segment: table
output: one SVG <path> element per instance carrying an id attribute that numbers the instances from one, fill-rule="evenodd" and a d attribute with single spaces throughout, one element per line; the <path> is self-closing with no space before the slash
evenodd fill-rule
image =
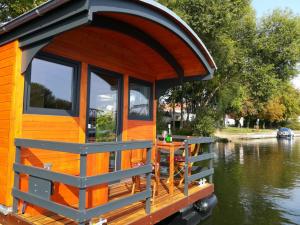
<path id="1" fill-rule="evenodd" d="M 181 147 L 185 147 L 184 146 L 183 142 L 176 142 L 168 143 L 161 141 L 157 141 L 156 146 L 156 154 L 158 164 L 160 161 L 160 151 L 161 149 L 169 151 L 170 157 L 169 156 L 170 161 L 169 175 L 169 193 L 172 195 L 174 192 L 174 160 L 175 150 Z M 158 174 L 158 181 L 160 178 L 160 171 Z"/>

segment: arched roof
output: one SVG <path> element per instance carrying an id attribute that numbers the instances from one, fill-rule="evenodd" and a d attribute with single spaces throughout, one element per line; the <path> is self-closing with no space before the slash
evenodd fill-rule
<path id="1" fill-rule="evenodd" d="M 179 77 L 186 78 L 197 79 L 207 77 L 211 77 L 216 69 L 216 66 L 213 59 L 202 41 L 189 26 L 172 11 L 153 0 L 79 0 L 75 1 L 63 0 L 52 0 L 13 20 L 5 24 L 0 27 L 0 45 L 18 39 L 23 50 L 23 61 L 22 70 L 25 71 L 32 58 L 39 50 L 50 42 L 55 37 L 62 33 L 80 26 L 88 24 L 106 29 L 116 30 L 131 36 L 142 42 L 146 43 L 161 55 L 172 67 Z"/>

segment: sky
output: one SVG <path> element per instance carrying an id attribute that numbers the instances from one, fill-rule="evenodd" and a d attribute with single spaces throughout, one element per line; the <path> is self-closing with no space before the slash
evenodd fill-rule
<path id="1" fill-rule="evenodd" d="M 252 0 L 252 4 L 255 10 L 256 10 L 256 14 L 258 18 L 263 16 L 264 15 L 269 13 L 272 12 L 273 9 L 279 8 L 284 9 L 288 8 L 290 9 L 296 14 L 300 16 L 300 0 Z M 300 62 L 297 67 L 299 71 L 299 74 L 292 82 L 296 88 L 300 89 Z"/>
<path id="2" fill-rule="evenodd" d="M 257 15 L 257 17 L 260 17 L 267 13 L 272 11 L 274 9 L 279 8 L 283 9 L 287 8 L 291 9 L 294 13 L 300 15 L 300 0 L 252 0 L 252 4 L 256 11 Z"/>

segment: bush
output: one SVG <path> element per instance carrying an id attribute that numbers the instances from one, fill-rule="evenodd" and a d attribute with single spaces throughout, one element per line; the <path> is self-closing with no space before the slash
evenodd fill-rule
<path id="1" fill-rule="evenodd" d="M 300 124 L 297 118 L 293 118 L 295 119 L 292 119 L 288 121 L 284 124 L 282 125 L 293 130 L 300 130 Z"/>
<path id="2" fill-rule="evenodd" d="M 201 136 L 211 136 L 215 131 L 217 122 L 215 117 L 214 116 L 212 111 L 208 109 L 207 110 L 203 110 L 199 111 L 196 115 L 196 118 L 194 122 L 194 135 Z"/>

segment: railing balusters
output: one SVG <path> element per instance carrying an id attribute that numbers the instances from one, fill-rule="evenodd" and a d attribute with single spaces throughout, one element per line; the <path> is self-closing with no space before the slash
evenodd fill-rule
<path id="1" fill-rule="evenodd" d="M 209 161 L 209 169 L 212 169 L 213 167 L 213 159 L 212 157 Z M 212 173 L 209 177 L 209 183 L 213 183 L 213 175 Z M 212 143 L 210 143 L 209 146 L 209 153 L 212 153 L 213 152 L 212 147 Z"/>
<path id="2" fill-rule="evenodd" d="M 187 140 L 185 140 L 184 143 L 185 149 L 184 147 L 185 151 L 185 165 L 184 182 L 184 193 L 187 197 L 188 195 L 188 188 L 189 182 L 188 184 L 189 168 L 189 145 Z"/>
<path id="3" fill-rule="evenodd" d="M 207 137 L 201 137 L 197 138 L 193 137 L 194 138 L 188 138 L 184 141 L 185 143 L 185 172 L 184 177 L 185 181 L 184 186 L 184 193 L 187 197 L 188 195 L 188 186 L 192 181 L 203 178 L 204 177 L 209 177 L 209 183 L 212 183 L 213 179 L 213 171 L 214 173 L 213 166 L 212 143 L 214 142 L 213 138 Z M 193 157 L 189 157 L 189 153 L 188 148 L 189 144 L 209 144 L 209 152 L 208 154 L 204 154 L 202 158 L 201 155 Z M 202 171 L 198 173 L 194 174 L 190 176 L 189 173 L 189 167 L 190 163 L 191 163 L 202 161 L 206 161 L 204 160 L 209 160 L 209 166 L 208 170 Z"/>
<path id="4" fill-rule="evenodd" d="M 152 174 L 151 173 L 147 173 L 146 176 L 147 177 L 146 184 L 146 189 L 149 196 L 146 199 L 146 213 L 149 214 L 151 213 L 151 194 L 148 193 L 151 193 L 151 178 Z M 151 156 L 152 156 L 151 152 L 152 148 L 147 148 L 146 150 L 147 154 L 146 159 L 146 164 L 149 165 L 151 164 Z"/>
<path id="5" fill-rule="evenodd" d="M 19 189 L 20 177 L 20 173 L 16 171 L 15 170 L 14 177 L 14 189 Z M 21 146 L 16 146 L 15 159 L 15 163 L 20 163 L 21 161 Z M 18 206 L 19 202 L 18 198 L 14 197 L 13 200 L 13 212 L 16 213 L 18 212 Z"/>
<path id="6" fill-rule="evenodd" d="M 152 168 L 151 164 L 152 148 L 153 143 L 150 141 L 141 141 L 110 143 L 84 144 L 74 144 L 59 142 L 41 141 L 22 139 L 16 139 L 16 152 L 14 168 L 15 175 L 14 179 L 13 200 L 13 211 L 17 214 L 19 200 L 25 200 L 30 203 L 60 214 L 77 221 L 81 225 L 86 224 L 91 218 L 100 216 L 105 213 L 138 201 L 146 200 L 145 209 L 147 214 L 151 214 L 151 176 Z M 42 150 L 51 150 L 71 153 L 80 155 L 80 174 L 78 177 L 74 176 L 46 170 L 39 168 L 21 165 L 21 151 L 22 147 L 31 148 L 36 148 Z M 104 174 L 88 177 L 87 176 L 87 155 L 99 153 L 116 151 L 121 152 L 127 150 L 137 150 L 139 149 L 146 149 L 147 153 L 146 163 L 147 165 L 140 168 L 133 168 L 114 172 L 111 174 Z M 134 175 L 142 175 L 146 173 L 146 191 L 135 194 L 116 200 L 110 201 L 105 204 L 88 209 L 86 207 L 86 194 L 87 187 L 90 187 L 105 183 L 109 180 L 113 181 Z M 45 180 L 61 182 L 79 188 L 78 210 L 70 207 L 53 202 L 51 199 L 47 199 L 33 193 L 20 191 L 19 182 L 20 184 L 20 173 L 26 174 Z"/>
<path id="7" fill-rule="evenodd" d="M 79 209 L 81 212 L 85 212 L 86 206 L 86 187 L 81 187 L 79 190 Z M 87 155 L 85 154 L 81 154 L 80 157 L 80 177 L 82 178 L 86 178 L 87 174 Z M 87 224 L 84 222 L 78 224 L 82 225 Z"/>

